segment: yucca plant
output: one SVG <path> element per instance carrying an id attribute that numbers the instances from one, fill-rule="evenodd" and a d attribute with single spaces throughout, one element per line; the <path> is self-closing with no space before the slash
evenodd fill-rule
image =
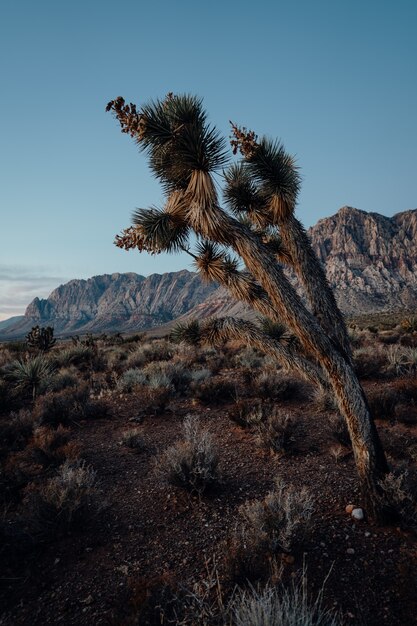
<path id="1" fill-rule="evenodd" d="M 35 400 L 38 392 L 42 384 L 46 383 L 53 373 L 54 368 L 48 360 L 42 355 L 37 356 L 26 360 L 19 359 L 12 362 L 5 369 L 5 378 L 13 384 L 17 390 L 25 390 L 30 389 L 32 394 L 32 399 Z"/>
<path id="2" fill-rule="evenodd" d="M 120 97 L 106 105 L 120 123 L 123 132 L 129 134 L 147 155 L 151 169 L 162 185 L 167 199 L 163 208 L 140 209 L 133 213 L 133 225 L 116 238 L 116 246 L 155 253 L 182 250 L 190 254 L 201 276 L 208 281 L 215 281 L 227 288 L 232 296 L 248 304 L 259 314 L 275 323 L 284 324 L 297 340 L 291 344 L 270 336 L 260 328 L 245 328 L 245 339 L 250 336 L 288 369 L 296 361 L 298 370 L 311 381 L 314 372 L 316 380 L 330 387 L 348 427 L 360 481 L 370 514 L 382 519 L 389 509 L 381 483 L 388 466 L 364 393 L 352 365 L 349 339 L 344 320 L 303 227 L 294 215 L 301 180 L 297 164 L 281 143 L 267 138 L 258 138 L 255 133 L 232 124 L 232 152 L 241 159 L 224 172 L 228 164 L 226 142 L 208 122 L 201 100 L 193 96 L 169 94 L 164 100 L 156 100 L 139 108 Z M 284 272 L 284 263 L 297 274 L 309 305 L 308 309 Z M 222 323 L 221 333 L 213 324 L 212 338 L 236 334 L 236 328 L 228 321 Z M 214 175 L 223 176 L 226 208 L 222 207 Z M 192 249 L 192 234 L 197 235 L 197 245 Z"/>
<path id="3" fill-rule="evenodd" d="M 415 332 L 417 331 L 417 316 L 410 316 L 406 318 L 401 322 L 402 329 L 403 328 L 406 332 L 410 333 Z"/>
<path id="4" fill-rule="evenodd" d="M 180 322 L 176 324 L 171 332 L 170 336 L 170 340 L 174 343 L 185 343 L 192 346 L 197 346 L 201 343 L 200 325 L 198 320 L 191 320 L 188 322 Z"/>

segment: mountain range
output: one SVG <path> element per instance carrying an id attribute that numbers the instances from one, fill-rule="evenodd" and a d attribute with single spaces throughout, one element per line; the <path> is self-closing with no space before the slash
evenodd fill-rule
<path id="1" fill-rule="evenodd" d="M 202 282 L 197 274 L 184 270 L 179 272 L 156 274 L 146 277 L 133 273 L 119 273 L 98 276 L 85 280 L 72 280 L 54 290 L 47 299 L 35 298 L 26 309 L 25 314 L 0 323 L 0 335 L 3 339 L 23 336 L 34 324 L 53 326 L 57 335 L 91 332 L 131 332 L 163 326 L 178 318 L 205 317 L 212 315 L 225 315 L 246 316 L 250 314 L 244 305 L 231 299 L 224 288 Z M 325 268 L 328 280 L 335 293 L 339 305 L 346 314 L 354 314 L 417 308 L 417 210 L 410 210 L 388 217 L 344 206 L 334 216 L 322 219 L 308 231 L 314 250 Z M 296 284 L 295 278 L 290 275 L 291 280 Z"/>

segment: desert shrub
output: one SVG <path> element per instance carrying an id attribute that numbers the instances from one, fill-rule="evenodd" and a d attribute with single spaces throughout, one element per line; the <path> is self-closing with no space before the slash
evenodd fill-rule
<path id="1" fill-rule="evenodd" d="M 18 413 L 11 412 L 9 416 L 0 422 L 0 439 L 1 443 L 5 448 L 7 452 L 20 450 L 24 447 L 31 436 L 33 430 L 34 420 L 30 411 L 21 409 Z"/>
<path id="2" fill-rule="evenodd" d="M 287 452 L 293 447 L 296 437 L 297 425 L 291 415 L 282 413 L 274 408 L 266 420 L 260 422 L 258 426 L 258 439 L 261 445 L 276 453 L 282 453 Z"/>
<path id="3" fill-rule="evenodd" d="M 48 386 L 48 390 L 54 392 L 60 391 L 64 389 L 72 387 L 76 387 L 80 382 L 79 375 L 77 371 L 74 367 L 69 367 L 63 369 L 57 373 L 51 378 Z"/>
<path id="4" fill-rule="evenodd" d="M 188 387 L 191 375 L 188 369 L 180 362 L 154 361 L 149 363 L 141 369 L 136 368 L 128 370 L 121 376 L 118 382 L 118 386 L 124 391 L 129 391 L 140 386 L 147 386 L 153 389 L 161 389 L 163 388 L 180 393 L 184 393 Z"/>
<path id="5" fill-rule="evenodd" d="M 321 387 L 317 387 L 312 390 L 311 398 L 314 410 L 318 413 L 324 413 L 336 411 L 338 409 L 337 404 L 334 397 L 328 390 Z"/>
<path id="6" fill-rule="evenodd" d="M 264 355 L 259 352 L 255 349 L 249 346 L 244 348 L 235 356 L 234 361 L 237 366 L 245 368 L 252 370 L 258 368 L 262 366 L 264 362 Z"/>
<path id="7" fill-rule="evenodd" d="M 403 400 L 405 402 L 413 404 L 417 402 L 417 379 L 413 377 L 403 377 L 405 378 L 398 379 L 392 383 L 392 388 L 396 390 Z"/>
<path id="8" fill-rule="evenodd" d="M 218 374 L 223 368 L 227 367 L 228 360 L 224 352 L 220 350 L 216 350 L 212 348 L 207 348 L 201 351 L 201 363 L 205 365 L 212 373 L 214 375 Z"/>
<path id="9" fill-rule="evenodd" d="M 43 467 L 58 466 L 68 459 L 75 459 L 78 455 L 78 447 L 74 442 L 70 442 L 70 432 L 61 425 L 56 430 L 46 426 L 42 426 L 35 429 L 28 450 L 35 462 L 40 463 Z"/>
<path id="10" fill-rule="evenodd" d="M 29 391 L 34 400 L 43 387 L 45 388 L 53 373 L 54 368 L 45 356 L 41 355 L 24 360 L 18 359 L 8 364 L 4 369 L 4 378 L 9 381 L 13 385 L 15 389 L 24 392 Z"/>
<path id="11" fill-rule="evenodd" d="M 407 483 L 408 475 L 407 469 L 404 471 L 395 471 L 388 473 L 380 483 L 388 504 L 390 505 L 397 516 L 401 516 L 408 523 L 415 525 L 417 518 L 417 513 L 416 500 L 413 496 Z"/>
<path id="12" fill-rule="evenodd" d="M 362 344 L 363 336 L 359 329 L 355 328 L 348 328 L 348 333 L 352 348 L 356 349 L 360 347 L 361 347 Z"/>
<path id="13" fill-rule="evenodd" d="M 417 333 L 415 332 L 411 334 L 406 334 L 401 336 L 399 341 L 400 345 L 405 347 L 416 348 L 417 346 Z"/>
<path id="14" fill-rule="evenodd" d="M 270 409 L 260 402 L 255 403 L 243 400 L 237 400 L 230 408 L 227 415 L 236 423 L 241 427 L 248 428 L 258 427 L 262 421 L 264 421 L 269 413 Z"/>
<path id="15" fill-rule="evenodd" d="M 255 378 L 254 385 L 254 390 L 256 395 L 262 398 L 269 399 L 273 399 L 281 401 L 291 400 L 294 396 L 298 395 L 299 389 L 297 382 L 281 373 L 268 370 L 264 370 Z"/>
<path id="16" fill-rule="evenodd" d="M 103 352 L 103 358 L 105 358 L 107 366 L 107 371 L 112 373 L 116 375 L 121 373 L 125 367 L 128 356 L 126 349 L 122 347 L 111 348 L 107 349 Z"/>
<path id="17" fill-rule="evenodd" d="M 390 346 L 397 344 L 400 338 L 400 336 L 398 332 L 392 331 L 382 331 L 379 336 L 379 340 L 382 344 Z"/>
<path id="18" fill-rule="evenodd" d="M 50 479 L 39 489 L 35 488 L 29 491 L 25 500 L 26 505 L 31 514 L 32 522 L 36 531 L 42 535 L 54 534 L 67 531 L 85 523 L 93 515 L 99 510 L 98 492 L 95 471 L 82 460 L 66 461 L 59 469 L 56 476 Z"/>
<path id="19" fill-rule="evenodd" d="M 25 471 L 23 471 L 19 463 L 14 463 L 13 454 L 6 460 L 0 460 L 0 502 L 2 506 L 12 502 L 17 503 L 21 500 L 21 495 L 24 489 L 27 485 L 30 479 Z"/>
<path id="20" fill-rule="evenodd" d="M 228 598 L 225 593 L 215 564 L 212 568 L 207 568 L 207 576 L 193 584 L 192 588 L 183 587 L 178 589 L 169 576 L 131 580 L 129 584 L 131 591 L 131 605 L 135 607 L 128 622 L 134 624 L 177 624 L 184 626 L 339 626 L 338 614 L 322 607 L 323 587 L 315 598 L 308 593 L 308 584 L 305 567 L 299 578 L 286 586 L 273 584 L 269 579 L 265 586 L 247 584 L 235 587 Z"/>
<path id="21" fill-rule="evenodd" d="M 191 371 L 190 374 L 190 379 L 192 383 L 197 384 L 198 384 L 207 380 L 211 378 L 212 374 L 211 370 L 210 370 L 206 368 L 202 368 L 200 369 L 196 369 Z"/>
<path id="22" fill-rule="evenodd" d="M 340 414 L 335 414 L 330 417 L 329 424 L 329 430 L 332 437 L 340 444 L 347 447 L 351 447 L 351 440 L 346 421 Z"/>
<path id="23" fill-rule="evenodd" d="M 11 352 L 15 354 L 20 354 L 22 355 L 26 353 L 28 349 L 25 341 L 9 341 L 11 342 L 7 342 L 7 349 Z"/>
<path id="24" fill-rule="evenodd" d="M 355 367 L 358 377 L 363 379 L 370 378 L 380 377 L 387 362 L 387 356 L 385 351 L 384 351 L 375 345 L 371 347 L 366 347 L 355 350 L 353 354 Z"/>
<path id="25" fill-rule="evenodd" d="M 140 368 L 153 361 L 167 361 L 171 359 L 175 352 L 174 346 L 166 341 L 160 340 L 155 341 L 143 344 L 137 347 L 132 351 L 130 353 L 126 361 L 127 368 Z"/>
<path id="26" fill-rule="evenodd" d="M 90 397 L 90 391 L 88 385 L 82 385 L 74 389 L 70 388 L 56 393 L 51 393 L 38 399 L 35 405 L 33 415 L 40 425 L 52 425 L 67 424 L 85 419 L 106 418 L 109 414 L 109 404 L 104 400 L 94 399 Z"/>
<path id="27" fill-rule="evenodd" d="M 373 416 L 378 419 L 385 420 L 395 421 L 396 408 L 401 402 L 401 396 L 396 389 L 385 386 L 385 387 L 369 390 L 367 394 L 368 403 L 370 407 Z"/>
<path id="28" fill-rule="evenodd" d="M 1 368 L 13 359 L 11 352 L 7 348 L 3 347 L 0 346 L 0 368 Z"/>
<path id="29" fill-rule="evenodd" d="M 117 385 L 118 388 L 125 392 L 131 392 L 135 387 L 139 386 L 143 386 L 147 382 L 147 378 L 145 373 L 140 369 L 136 368 L 132 368 L 125 371 L 118 380 Z"/>
<path id="30" fill-rule="evenodd" d="M 417 349 L 412 347 L 406 347 L 396 345 L 398 346 L 390 346 L 387 352 L 388 364 L 387 370 L 398 375 L 403 375 L 407 374 L 411 375 L 415 375 L 417 370 Z"/>
<path id="31" fill-rule="evenodd" d="M 17 395 L 12 392 L 11 385 L 5 380 L 0 378 L 0 414 L 9 412 L 16 408 L 20 404 Z"/>
<path id="32" fill-rule="evenodd" d="M 401 326 L 404 331 L 408 333 L 413 333 L 417 331 L 417 317 L 415 316 L 411 316 L 404 318 L 401 323 Z"/>
<path id="33" fill-rule="evenodd" d="M 143 435 L 142 429 L 138 428 L 132 428 L 122 433 L 121 443 L 124 445 L 137 451 L 142 451 L 146 448 L 146 444 Z"/>
<path id="34" fill-rule="evenodd" d="M 321 593 L 314 602 L 309 600 L 305 575 L 303 575 L 303 579 L 300 584 L 287 587 L 266 585 L 263 589 L 255 588 L 251 586 L 247 589 L 236 588 L 228 610 L 233 626 L 338 626 L 338 619 L 335 614 L 322 608 Z"/>
<path id="35" fill-rule="evenodd" d="M 189 370 L 180 362 L 155 361 L 145 366 L 142 370 L 146 377 L 146 382 L 151 388 L 172 387 L 177 393 L 184 393 L 188 388 L 191 377 Z"/>
<path id="36" fill-rule="evenodd" d="M 273 553 L 279 551 L 289 552 L 296 545 L 302 542 L 311 520 L 314 506 L 314 499 L 305 488 L 298 488 L 286 485 L 279 477 L 275 482 L 274 488 L 264 499 L 247 502 L 239 508 L 244 521 L 245 533 L 251 545 L 263 544 L 267 550 Z"/>
<path id="37" fill-rule="evenodd" d="M 411 426 L 417 423 L 417 405 L 410 405 L 409 403 L 400 401 L 395 408 L 395 417 L 397 421 L 406 425 Z"/>
<path id="38" fill-rule="evenodd" d="M 137 388 L 136 393 L 141 405 L 139 409 L 141 415 L 158 415 L 164 412 L 172 397 L 172 388 L 164 387 L 148 387 Z"/>
<path id="39" fill-rule="evenodd" d="M 191 385 L 191 389 L 193 396 L 204 404 L 225 404 L 236 399 L 236 388 L 234 384 L 228 381 L 220 379 L 214 379 L 212 378 L 198 384 L 194 383 Z"/>
<path id="40" fill-rule="evenodd" d="M 57 367 L 68 367 L 72 365 L 79 367 L 79 366 L 89 364 L 91 363 L 95 355 L 94 348 L 82 344 L 78 344 L 53 353 L 53 361 Z"/>
<path id="41" fill-rule="evenodd" d="M 219 483 L 220 478 L 218 468 L 219 454 L 213 438 L 209 431 L 201 426 L 199 419 L 195 417 L 187 416 L 184 421 L 183 428 L 183 438 L 167 449 L 157 461 L 156 472 L 165 481 L 201 495 L 209 488 Z"/>
<path id="42" fill-rule="evenodd" d="M 404 353 L 405 364 L 407 373 L 415 375 L 417 371 L 417 349 L 413 347 L 405 348 Z"/>
<path id="43" fill-rule="evenodd" d="M 146 332 L 138 332 L 140 333 L 135 333 L 126 337 L 122 337 L 119 333 L 113 336 L 108 340 L 112 343 L 119 343 L 126 344 L 137 343 L 141 343 L 145 340 L 146 336 Z"/>

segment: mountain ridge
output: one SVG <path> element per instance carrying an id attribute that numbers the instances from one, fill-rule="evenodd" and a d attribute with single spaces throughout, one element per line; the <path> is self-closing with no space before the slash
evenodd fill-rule
<path id="1" fill-rule="evenodd" d="M 202 318 L 214 315 L 225 315 L 251 317 L 250 309 L 232 299 L 225 288 L 202 282 L 198 275 L 187 270 L 151 275 L 147 277 L 131 272 L 99 275 L 86 279 L 74 279 L 54 289 L 47 299 L 36 298 L 29 304 L 23 317 L 13 324 L 0 327 L 0 336 L 8 338 L 22 335 L 34 325 L 53 325 L 57 335 L 87 332 L 108 332 L 119 331 L 130 332 L 168 325 L 176 319 Z M 345 206 L 334 215 L 321 219 L 307 231 L 319 260 L 323 263 L 329 283 L 343 312 L 347 314 L 378 312 L 417 308 L 417 209 L 403 211 L 390 217 Z M 289 277 L 296 287 L 296 278 L 289 272 Z"/>

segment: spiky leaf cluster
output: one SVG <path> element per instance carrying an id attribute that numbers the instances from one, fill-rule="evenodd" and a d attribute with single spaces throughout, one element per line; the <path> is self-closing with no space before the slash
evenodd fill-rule
<path id="1" fill-rule="evenodd" d="M 253 132 L 232 124 L 233 137 L 231 143 L 234 154 L 239 149 L 244 158 L 244 167 L 239 177 L 238 187 L 241 200 L 248 199 L 248 192 L 252 195 L 256 192 L 267 205 L 273 223 L 277 220 L 286 219 L 294 210 L 301 183 L 300 175 L 293 156 L 288 153 L 280 141 L 274 141 L 264 137 L 259 140 Z M 231 200 L 236 203 L 236 190 Z M 251 185 L 249 188 L 246 181 L 250 181 Z"/>
<path id="2" fill-rule="evenodd" d="M 260 325 L 263 332 L 270 337 L 278 341 L 283 338 L 287 330 L 285 325 L 278 323 L 273 321 L 268 318 L 262 318 L 260 321 Z"/>
<path id="3" fill-rule="evenodd" d="M 21 359 L 12 362 L 4 368 L 4 375 L 5 379 L 10 381 L 19 390 L 32 389 L 32 396 L 34 400 L 39 388 L 42 383 L 45 383 L 54 371 L 54 367 L 46 357 L 42 355 L 38 355 L 33 358 L 25 360 Z"/>
<path id="4" fill-rule="evenodd" d="M 170 336 L 170 340 L 175 343 L 185 343 L 192 346 L 198 346 L 201 341 L 201 331 L 200 324 L 198 320 L 192 320 L 188 322 L 181 322 L 177 323 L 171 332 Z"/>
<path id="5" fill-rule="evenodd" d="M 107 110 L 112 110 L 120 122 L 123 132 L 128 132 L 134 136 L 140 147 L 148 152 L 150 166 L 153 172 L 161 181 L 167 191 L 175 189 L 186 189 L 193 171 L 212 172 L 224 166 L 227 160 L 224 140 L 215 129 L 208 124 L 205 111 L 202 106 L 202 100 L 194 96 L 169 94 L 164 100 L 158 100 L 147 103 L 139 112 L 124 104 L 120 98 L 108 103 Z"/>
<path id="6" fill-rule="evenodd" d="M 171 253 L 180 251 L 186 247 L 189 234 L 189 229 L 185 223 L 180 219 L 162 210 L 153 208 L 151 209 L 137 209 L 133 214 L 133 222 L 141 234 L 143 245 L 153 252 L 158 252 L 162 251 Z"/>
<path id="7" fill-rule="evenodd" d="M 246 161 L 249 173 L 258 184 L 264 194 L 269 197 L 276 196 L 294 208 L 301 183 L 300 175 L 293 156 L 287 153 L 283 145 L 280 141 L 274 141 L 264 137 L 260 140 L 257 150 Z"/>
<path id="8" fill-rule="evenodd" d="M 251 177 L 245 164 L 241 163 L 231 165 L 224 173 L 225 186 L 223 195 L 228 206 L 237 217 L 247 217 L 249 221 L 257 227 L 264 228 L 269 222 L 267 208 L 268 199 L 262 195 Z"/>
<path id="9" fill-rule="evenodd" d="M 222 280 L 225 272 L 225 268 L 224 264 L 226 259 L 225 251 L 218 245 L 209 241 L 205 240 L 198 243 L 196 248 L 197 254 L 195 261 L 196 267 L 205 280 L 217 282 Z"/>

